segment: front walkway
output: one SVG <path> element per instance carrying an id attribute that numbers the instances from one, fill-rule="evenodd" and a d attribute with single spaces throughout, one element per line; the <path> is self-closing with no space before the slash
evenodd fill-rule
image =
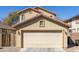
<path id="1" fill-rule="evenodd" d="M 17 52 L 21 49 L 20 48 L 12 47 L 2 47 L 4 48 L 0 49 L 0 52 Z"/>
<path id="2" fill-rule="evenodd" d="M 65 51 L 68 52 L 79 52 L 79 46 L 75 46 L 70 48 L 65 48 Z"/>

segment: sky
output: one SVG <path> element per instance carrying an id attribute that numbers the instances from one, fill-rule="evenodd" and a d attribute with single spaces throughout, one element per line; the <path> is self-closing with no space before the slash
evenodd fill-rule
<path id="1" fill-rule="evenodd" d="M 66 20 L 74 16 L 79 14 L 79 6 L 39 6 L 41 7 L 51 11 L 52 12 L 56 13 L 57 17 L 62 20 Z M 0 20 L 2 20 L 9 15 L 9 13 L 16 11 L 21 10 L 25 8 L 34 8 L 36 6 L 0 6 Z"/>

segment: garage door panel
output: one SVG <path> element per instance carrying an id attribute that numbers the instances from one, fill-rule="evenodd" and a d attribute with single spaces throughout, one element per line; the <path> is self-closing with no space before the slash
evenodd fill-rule
<path id="1" fill-rule="evenodd" d="M 53 47 L 57 48 L 62 47 L 62 33 L 60 32 L 55 32 L 57 33 L 53 32 L 55 33 L 51 32 L 53 33 L 47 32 L 42 32 L 44 33 L 40 32 L 42 33 L 36 32 L 31 32 L 33 33 L 29 32 L 30 33 L 25 32 L 24 34 L 23 32 L 23 46 L 29 48 L 55 48 Z"/>
<path id="2" fill-rule="evenodd" d="M 43 42 L 33 41 L 31 42 L 29 41 L 23 43 L 30 44 L 41 44 L 39 43 L 44 44 L 50 44 L 54 43 L 55 44 L 57 42 L 47 41 L 48 42 L 42 41 Z M 58 43 L 56 44 L 58 44 L 62 43 L 60 42 Z"/>

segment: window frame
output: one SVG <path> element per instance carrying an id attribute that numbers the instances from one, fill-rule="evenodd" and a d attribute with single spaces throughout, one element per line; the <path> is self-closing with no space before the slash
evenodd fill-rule
<path id="1" fill-rule="evenodd" d="M 40 20 L 39 26 L 41 27 L 45 27 L 45 21 L 44 20 Z"/>
<path id="2" fill-rule="evenodd" d="M 23 13 L 21 16 L 22 22 L 25 18 L 25 15 Z"/>

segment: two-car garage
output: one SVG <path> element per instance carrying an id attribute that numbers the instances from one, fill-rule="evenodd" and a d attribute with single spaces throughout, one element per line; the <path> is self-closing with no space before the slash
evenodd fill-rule
<path id="1" fill-rule="evenodd" d="M 14 28 L 18 29 L 16 31 L 16 47 L 25 48 L 63 48 L 67 47 L 67 39 L 68 35 L 69 31 L 68 33 L 68 28 L 69 26 L 64 23 L 64 22 L 56 20 L 55 18 L 55 20 L 46 16 L 40 15 L 41 16 L 37 16 L 37 18 L 35 17 L 31 19 L 30 19 L 27 21 L 22 22 L 18 24 L 14 25 Z M 42 28 L 40 25 L 40 21 L 44 21 L 44 25 Z"/>
<path id="2" fill-rule="evenodd" d="M 27 32 L 23 32 L 23 36 L 22 34 L 23 38 L 22 40 L 24 41 L 22 41 L 24 49 L 25 48 L 59 48 L 63 47 L 63 36 L 62 31 L 47 31 L 41 32 L 42 31 L 37 32 L 39 31 L 35 32 L 31 31 L 33 32 L 30 31 L 30 32 L 25 31 Z"/>

